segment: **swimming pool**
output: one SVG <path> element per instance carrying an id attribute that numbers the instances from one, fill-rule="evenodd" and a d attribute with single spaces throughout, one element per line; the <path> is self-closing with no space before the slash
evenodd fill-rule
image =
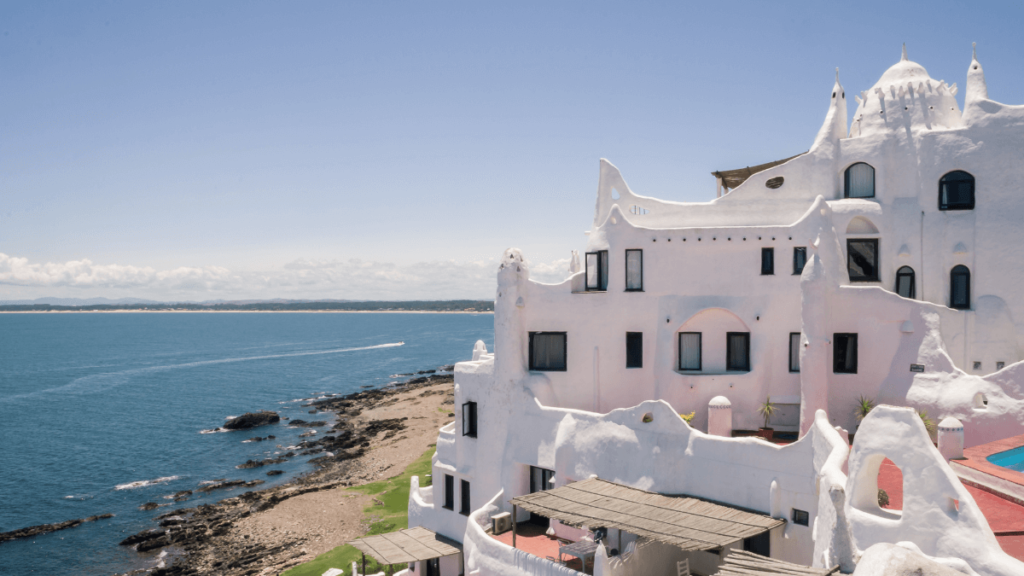
<path id="1" fill-rule="evenodd" d="M 990 455 L 986 458 L 989 462 L 998 466 L 1017 471 L 1024 472 L 1024 445 L 1013 449 L 997 453 Z"/>

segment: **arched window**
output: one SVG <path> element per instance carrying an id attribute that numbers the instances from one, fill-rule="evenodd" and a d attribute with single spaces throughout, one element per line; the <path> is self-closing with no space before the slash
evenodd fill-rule
<path id="1" fill-rule="evenodd" d="M 941 177 L 939 185 L 939 210 L 973 210 L 975 203 L 975 178 L 970 174 L 963 171 L 953 171 Z"/>
<path id="2" fill-rule="evenodd" d="M 951 272 L 950 295 L 950 307 L 956 309 L 970 309 L 970 271 L 966 266 L 958 265 L 953 268 Z"/>
<path id="3" fill-rule="evenodd" d="M 904 298 L 915 299 L 915 272 L 910 266 L 903 266 L 896 272 L 896 293 Z"/>
<path id="4" fill-rule="evenodd" d="M 872 166 L 865 163 L 856 163 L 847 168 L 845 175 L 845 198 L 871 198 L 875 196 L 875 172 Z"/>

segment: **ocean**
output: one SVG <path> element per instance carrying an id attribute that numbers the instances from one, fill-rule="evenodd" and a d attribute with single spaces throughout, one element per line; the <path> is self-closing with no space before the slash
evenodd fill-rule
<path id="1" fill-rule="evenodd" d="M 202 433 L 222 425 L 227 417 L 266 408 L 292 418 L 310 418 L 300 400 L 329 393 L 344 394 L 403 380 L 395 375 L 431 369 L 471 358 L 473 343 L 482 339 L 493 350 L 493 316 L 489 314 L 257 313 L 53 313 L 49 314 L 0 314 L 0 532 L 108 513 L 116 517 L 45 535 L 0 544 L 0 575 L 55 574 L 106 575 L 151 565 L 153 561 L 117 543 L 127 536 L 156 525 L 150 519 L 173 508 L 212 502 L 243 492 L 223 490 L 144 513 L 137 508 L 145 502 L 174 503 L 166 497 L 216 479 L 266 480 L 265 489 L 313 469 L 305 456 L 269 468 L 285 470 L 283 475 L 268 478 L 265 468 L 238 470 L 236 465 L 287 451 L 303 431 L 278 425 L 229 433 Z M 248 437 L 276 435 L 275 441 L 244 442 Z"/>

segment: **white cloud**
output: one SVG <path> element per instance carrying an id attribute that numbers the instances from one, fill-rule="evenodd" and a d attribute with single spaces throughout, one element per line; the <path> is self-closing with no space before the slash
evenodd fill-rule
<path id="1" fill-rule="evenodd" d="M 8 256 L 0 252 L 0 285 L 17 286 L 22 295 L 48 296 L 55 288 L 67 295 L 71 292 L 98 295 L 111 292 L 124 293 L 140 297 L 198 299 L 267 298 L 403 299 L 491 298 L 494 294 L 498 259 L 467 261 L 448 260 L 399 265 L 393 263 L 358 260 L 296 260 L 278 269 L 257 272 L 233 271 L 220 266 L 184 267 L 161 271 L 152 268 L 117 264 L 97 264 L 87 259 L 57 263 L 32 263 L 27 258 Z M 552 262 L 531 264 L 531 277 L 542 282 L 558 282 L 568 277 L 568 258 Z"/>

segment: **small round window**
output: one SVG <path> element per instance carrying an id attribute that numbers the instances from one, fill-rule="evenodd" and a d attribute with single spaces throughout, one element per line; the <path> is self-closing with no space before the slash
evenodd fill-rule
<path id="1" fill-rule="evenodd" d="M 774 177 L 768 180 L 767 180 L 765 184 L 767 188 L 772 189 L 778 189 L 783 185 L 784 181 L 784 177 L 778 176 L 780 177 Z"/>

